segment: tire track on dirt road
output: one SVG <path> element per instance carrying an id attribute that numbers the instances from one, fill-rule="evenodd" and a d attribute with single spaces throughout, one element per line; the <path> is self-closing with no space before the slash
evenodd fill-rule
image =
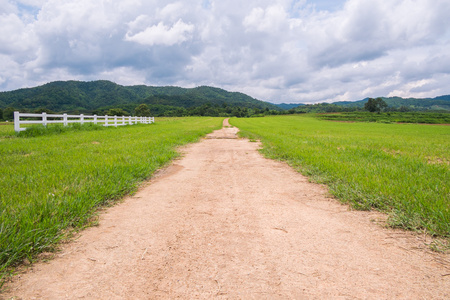
<path id="1" fill-rule="evenodd" d="M 328 197 L 326 189 L 320 185 L 309 183 L 307 179 L 284 164 L 263 158 L 258 151 L 259 144 L 236 138 L 237 129 L 226 126 L 200 142 L 184 148 L 184 156 L 162 171 L 139 191 L 101 215 L 99 225 L 83 231 L 77 239 L 65 245 L 52 261 L 34 264 L 30 270 L 15 277 L 1 297 L 23 299 L 164 299 L 168 298 L 199 299 L 221 298 L 226 299 L 443 299 L 450 298 L 449 256 L 430 252 L 418 235 L 383 228 L 370 220 L 380 218 L 379 214 L 372 212 L 356 212 Z"/>

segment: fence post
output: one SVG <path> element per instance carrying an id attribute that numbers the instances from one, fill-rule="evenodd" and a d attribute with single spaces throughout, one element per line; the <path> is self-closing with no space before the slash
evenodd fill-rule
<path id="1" fill-rule="evenodd" d="M 122 125 L 125 125 L 125 117 L 123 114 L 122 119 Z"/>
<path id="2" fill-rule="evenodd" d="M 97 116 L 98 115 L 94 114 L 94 124 L 97 125 Z"/>
<path id="3" fill-rule="evenodd" d="M 132 118 L 130 115 L 128 118 L 129 120 L 128 121 L 129 125 L 132 125 Z"/>
<path id="4" fill-rule="evenodd" d="M 48 113 L 44 112 L 42 114 L 42 121 L 44 126 L 46 127 L 47 125 L 47 114 Z"/>
<path id="5" fill-rule="evenodd" d="M 20 113 L 18 111 L 14 111 L 14 126 L 15 132 L 20 132 Z"/>
<path id="6" fill-rule="evenodd" d="M 105 122 L 104 126 L 108 126 L 108 121 L 109 123 L 108 119 L 108 115 L 105 115 Z"/>
<path id="7" fill-rule="evenodd" d="M 117 127 L 117 117 L 115 114 L 114 119 L 114 126 Z"/>
<path id="8" fill-rule="evenodd" d="M 80 122 L 82 126 L 84 123 L 84 114 L 80 114 Z"/>
<path id="9" fill-rule="evenodd" d="M 63 124 L 64 126 L 68 126 L 68 122 L 67 113 L 64 113 L 63 116 Z"/>

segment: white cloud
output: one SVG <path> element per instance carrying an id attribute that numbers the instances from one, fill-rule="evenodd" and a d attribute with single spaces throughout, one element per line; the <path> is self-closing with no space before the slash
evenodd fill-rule
<path id="1" fill-rule="evenodd" d="M 118 67 L 113 69 L 101 72 L 99 76 L 104 80 L 108 80 L 119 83 L 123 85 L 146 85 L 146 75 L 144 71 L 137 71 L 130 67 Z M 94 80 L 98 79 L 97 75 L 89 79 Z"/>
<path id="2" fill-rule="evenodd" d="M 264 9 L 260 7 L 255 8 L 251 11 L 249 15 L 244 18 L 243 24 L 248 30 L 253 29 L 258 31 L 269 32 L 278 32 L 284 29 L 288 21 L 286 12 L 282 6 L 278 5 L 274 5 L 268 7 Z"/>
<path id="3" fill-rule="evenodd" d="M 164 20 L 170 20 L 174 22 L 181 17 L 186 9 L 189 9 L 189 7 L 184 7 L 182 3 L 180 2 L 174 2 L 176 3 L 171 3 L 163 7 L 159 12 L 159 16 Z"/>
<path id="4" fill-rule="evenodd" d="M 15 13 L 15 14 L 18 13 L 18 8 L 14 4 L 7 0 L 0 0 L 0 15 Z"/>
<path id="5" fill-rule="evenodd" d="M 124 84 L 149 84 L 193 86 L 206 84 L 244 92 L 263 100 L 282 102 L 309 102 L 359 99 L 396 93 L 407 96 L 434 96 L 450 93 L 448 82 L 450 69 L 450 2 L 446 0 L 397 0 L 393 1 L 371 0 L 314 0 L 231 0 L 227 1 L 201 0 L 170 1 L 162 0 L 64 0 L 22 0 L 17 2 L 0 0 L 0 90 L 7 90 L 39 84 L 48 81 L 73 78 L 80 80 L 109 79 Z"/>
<path id="6" fill-rule="evenodd" d="M 37 42 L 38 42 L 35 35 L 33 31 L 33 26 L 25 24 L 22 21 L 17 15 L 13 14 L 4 14 L 0 16 L 0 27 L 2 31 L 0 35 L 0 53 L 8 54 L 14 57 L 19 57 L 24 55 L 28 55 L 29 51 L 36 46 Z"/>
<path id="7" fill-rule="evenodd" d="M 125 39 L 126 41 L 130 41 L 145 45 L 151 46 L 156 45 L 165 45 L 170 46 L 184 42 L 188 40 L 190 36 L 194 29 L 194 26 L 191 24 L 186 24 L 180 19 L 171 27 L 169 27 L 160 22 L 156 25 L 149 27 L 144 30 L 133 35 L 129 33 L 126 34 Z"/>
<path id="8" fill-rule="evenodd" d="M 1 84 L 5 84 L 10 80 L 17 80 L 20 76 L 20 65 L 13 60 L 8 55 L 0 54 L 0 64 L 3 68 L 0 68 L 0 86 Z"/>

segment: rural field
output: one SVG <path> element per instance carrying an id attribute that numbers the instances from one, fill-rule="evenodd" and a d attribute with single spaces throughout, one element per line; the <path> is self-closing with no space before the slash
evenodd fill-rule
<path id="1" fill-rule="evenodd" d="M 156 171 L 178 155 L 175 147 L 196 141 L 202 136 L 221 126 L 222 119 L 218 118 L 194 118 L 158 119 L 155 124 L 126 126 L 115 128 L 93 127 L 87 126 L 86 130 L 80 130 L 34 137 L 15 137 L 13 125 L 0 125 L 0 274 L 5 274 L 6 269 L 26 259 L 32 261 L 38 253 L 51 250 L 55 243 L 66 234 L 69 228 L 81 228 L 96 221 L 93 217 L 98 208 L 135 191 L 141 183 Z"/>
<path id="2" fill-rule="evenodd" d="M 69 242 L 61 244 L 57 252 L 43 254 L 51 260 L 20 269 L 20 276 L 11 277 L 4 286 L 3 296 L 7 299 L 76 299 L 209 299 L 213 298 L 242 299 L 448 299 L 450 295 L 450 262 L 448 254 L 431 250 L 429 245 L 432 240 L 429 235 L 384 228 L 384 214 L 373 211 L 356 211 L 329 197 L 327 187 L 314 183 L 285 163 L 263 157 L 259 151 L 261 144 L 237 137 L 239 129 L 232 126 L 225 119 L 223 128 L 212 132 L 198 142 L 181 148 L 182 155 L 166 168 L 159 171 L 136 192 L 99 214 L 98 225 L 85 229 Z M 342 137 L 345 127 L 333 131 L 332 122 L 300 117 L 231 119 L 247 130 L 271 132 L 276 130 L 279 140 L 291 136 L 291 144 L 304 132 L 309 130 L 307 143 L 295 144 L 297 151 L 308 150 L 303 144 L 317 144 L 316 152 L 326 152 L 331 140 L 336 139 L 340 147 L 344 145 Z M 146 127 L 145 132 L 158 131 L 157 126 L 173 130 L 193 126 L 194 119 L 174 120 L 175 126 L 162 122 Z M 374 146 L 378 141 L 369 142 L 368 134 L 374 136 L 378 129 L 367 132 L 356 126 L 351 135 L 357 140 L 366 137 L 366 144 Z M 205 119 L 203 126 L 216 127 L 217 119 Z M 117 129 L 129 133 L 143 128 Z M 351 142 L 347 140 L 344 147 L 350 148 Z M 369 147 L 360 142 L 359 148 Z M 366 202 L 361 207 L 370 207 Z"/>
<path id="3" fill-rule="evenodd" d="M 357 111 L 359 112 L 348 112 L 328 114 L 320 114 L 316 116 L 320 119 L 338 121 L 374 122 L 383 123 L 410 123 L 433 124 L 450 124 L 450 113 L 428 112 L 386 112 L 376 113 Z"/>
<path id="4" fill-rule="evenodd" d="M 253 139 L 260 139 L 263 145 L 262 153 L 267 157 L 288 162 L 293 167 L 316 182 L 326 184 L 329 188 L 330 193 L 342 201 L 350 203 L 354 208 L 366 210 L 375 209 L 388 213 L 390 225 L 407 229 L 422 230 L 436 236 L 450 238 L 450 126 L 403 124 L 354 123 L 322 121 L 308 115 L 293 116 L 241 119 L 233 118 L 230 123 L 240 128 L 240 135 Z"/>

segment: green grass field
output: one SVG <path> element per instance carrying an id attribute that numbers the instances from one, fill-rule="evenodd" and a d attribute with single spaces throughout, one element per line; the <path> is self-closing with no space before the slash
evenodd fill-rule
<path id="1" fill-rule="evenodd" d="M 321 114 L 317 114 L 317 118 L 326 120 L 341 121 L 367 122 L 390 123 L 412 123 L 435 124 L 450 124 L 450 113 L 428 112 L 388 112 L 378 113 L 364 112 L 358 111 L 360 112 L 347 112 L 337 113 Z"/>
<path id="2" fill-rule="evenodd" d="M 286 116 L 242 119 L 232 118 L 229 123 L 240 128 L 242 136 L 261 140 L 263 144 L 262 153 L 268 157 L 288 162 L 292 166 L 316 182 L 327 184 L 332 195 L 358 209 L 376 209 L 389 213 L 389 221 L 392 226 L 415 230 L 425 230 L 433 235 L 450 239 L 450 126 L 407 124 L 347 123 L 326 121 L 307 115 L 297 116 Z"/>
<path id="3" fill-rule="evenodd" d="M 193 118 L 157 119 L 155 124 L 126 126 L 115 128 L 111 127 L 94 131 L 80 130 L 34 137 L 16 137 L 12 125 L 0 125 L 0 274 L 4 274 L 11 267 L 27 258 L 31 260 L 40 252 L 51 250 L 55 243 L 73 229 L 88 225 L 98 208 L 135 191 L 141 182 L 150 177 L 152 173 L 178 155 L 176 151 L 177 146 L 197 141 L 201 136 L 221 127 L 223 118 Z"/>
<path id="4" fill-rule="evenodd" d="M 222 118 L 191 118 L 159 119 L 153 125 L 137 125 L 97 130 L 83 129 L 34 137 L 16 137 L 12 124 L 0 125 L 0 274 L 4 274 L 11 267 L 27 258 L 31 261 L 39 252 L 51 250 L 57 242 L 73 230 L 90 224 L 97 209 L 135 191 L 141 182 L 150 177 L 152 173 L 178 155 L 175 148 L 180 145 L 196 141 L 201 136 L 221 127 Z M 324 121 L 308 115 L 255 118 L 232 118 L 231 123 L 241 129 L 241 135 L 261 140 L 265 148 L 261 151 L 268 157 L 285 161 L 315 181 L 329 185 L 331 194 L 359 209 L 377 209 L 390 213 L 390 225 L 415 230 L 425 230 L 433 235 L 450 239 L 450 127 L 411 124 L 347 123 Z"/>
<path id="5" fill-rule="evenodd" d="M 0 122 L 0 138 L 4 138 L 7 135 L 14 135 L 14 124 L 10 122 L 6 123 L 7 122 Z"/>

